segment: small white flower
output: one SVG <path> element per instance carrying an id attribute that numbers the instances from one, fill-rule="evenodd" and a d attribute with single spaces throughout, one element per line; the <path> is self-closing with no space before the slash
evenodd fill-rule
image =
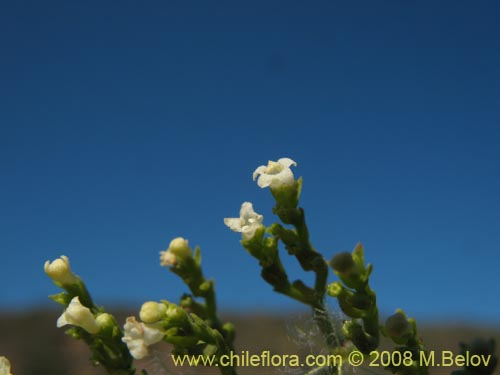
<path id="1" fill-rule="evenodd" d="M 260 166 L 254 171 L 253 176 L 253 181 L 259 176 L 257 181 L 258 187 L 264 188 L 269 186 L 272 188 L 278 187 L 282 185 L 291 185 L 294 180 L 294 176 L 289 166 L 295 166 L 298 164 L 290 158 L 280 158 L 277 162 L 273 161 L 269 161 L 267 166 Z"/>
<path id="2" fill-rule="evenodd" d="M 83 306 L 79 300 L 78 296 L 73 298 L 68 306 L 61 316 L 57 319 L 57 327 L 61 327 L 69 324 L 73 325 L 78 326 L 84 329 L 88 332 L 94 334 L 99 332 L 99 326 L 89 308 Z"/>
<path id="3" fill-rule="evenodd" d="M 262 226 L 263 216 L 256 213 L 253 209 L 252 203 L 248 202 L 244 202 L 241 207 L 240 212 L 240 218 L 225 218 L 224 222 L 231 230 L 242 233 L 243 239 L 250 239 L 254 236 L 255 232 L 258 228 Z"/>
<path id="4" fill-rule="evenodd" d="M 50 261 L 46 261 L 44 265 L 44 271 L 53 281 L 62 285 L 69 285 L 73 284 L 77 282 L 77 277 L 72 272 L 70 266 L 69 260 L 67 256 L 62 255 L 61 257 L 55 260 L 51 263 Z"/>
<path id="5" fill-rule="evenodd" d="M 132 356 L 136 359 L 141 359 L 149 355 L 148 346 L 152 345 L 162 340 L 164 333 L 157 329 L 146 325 L 144 323 L 136 321 L 135 317 L 128 317 L 124 326 L 124 336 L 122 339 L 126 344 Z"/>
<path id="6" fill-rule="evenodd" d="M 9 361 L 8 358 L 4 357 L 5 356 L 0 356 L 0 375 L 12 375 L 10 371 L 11 370 L 11 366 Z"/>

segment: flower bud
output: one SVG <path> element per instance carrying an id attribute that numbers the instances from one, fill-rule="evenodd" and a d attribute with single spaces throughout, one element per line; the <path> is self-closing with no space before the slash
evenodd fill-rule
<path id="1" fill-rule="evenodd" d="M 348 252 L 342 252 L 335 255 L 330 262 L 330 264 L 333 269 L 335 273 L 344 283 L 344 284 L 350 288 L 356 289 L 362 287 L 363 281 L 358 267 L 354 260 L 352 255 Z"/>
<path id="2" fill-rule="evenodd" d="M 168 324 L 177 326 L 181 326 L 185 323 L 187 316 L 185 310 L 183 309 L 179 306 L 173 303 L 169 303 L 165 312 L 165 314 Z"/>
<path id="3" fill-rule="evenodd" d="M 11 369 L 10 361 L 6 357 L 2 356 L 0 356 L 0 375 L 12 375 L 10 371 Z"/>
<path id="4" fill-rule="evenodd" d="M 143 322 L 148 323 L 154 323 L 159 321 L 164 318 L 167 308 L 165 304 L 152 301 L 148 301 L 143 304 L 140 311 L 140 318 Z"/>
<path id="5" fill-rule="evenodd" d="M 63 255 L 59 258 L 55 260 L 51 263 L 50 261 L 46 261 L 44 266 L 44 270 L 47 275 L 57 284 L 62 285 L 71 285 L 76 283 L 78 279 L 76 275 L 72 273 L 68 257 Z"/>
<path id="6" fill-rule="evenodd" d="M 105 333 L 109 334 L 109 336 L 112 336 L 114 328 L 117 327 L 116 321 L 115 319 L 111 314 L 107 313 L 101 313 L 95 318 L 96 322 L 99 327 L 100 334 Z"/>
<path id="7" fill-rule="evenodd" d="M 235 328 L 234 324 L 230 322 L 227 322 L 223 324 L 222 329 L 226 342 L 232 343 L 234 341 L 235 335 Z"/>
<path id="8" fill-rule="evenodd" d="M 86 307 L 81 304 L 78 296 L 73 298 L 68 306 L 61 316 L 57 319 L 57 327 L 61 327 L 69 324 L 74 325 L 80 327 L 84 329 L 88 332 L 94 334 L 99 332 L 99 327 L 94 317 L 89 308 Z"/>
<path id="9" fill-rule="evenodd" d="M 338 297 L 343 291 L 343 287 L 340 282 L 333 282 L 327 286 L 327 293 L 332 297 Z"/>
<path id="10" fill-rule="evenodd" d="M 387 335 L 398 342 L 407 339 L 411 336 L 412 332 L 412 327 L 407 318 L 405 314 L 401 311 L 397 311 L 397 312 L 388 318 L 385 323 L 385 331 Z"/>
<path id="11" fill-rule="evenodd" d="M 330 263 L 335 272 L 339 274 L 345 275 L 349 275 L 357 273 L 357 269 L 351 254 L 348 252 L 342 252 L 335 255 L 332 259 Z"/>
<path id="12" fill-rule="evenodd" d="M 160 262 L 161 266 L 176 266 L 180 260 L 182 261 L 192 256 L 192 249 L 188 246 L 188 241 L 181 237 L 177 237 L 171 241 L 168 249 L 160 252 Z"/>
<path id="13" fill-rule="evenodd" d="M 180 237 L 173 239 L 170 243 L 169 248 L 166 250 L 173 254 L 177 257 L 181 259 L 184 259 L 188 257 L 192 256 L 192 251 L 188 244 L 188 241 L 181 237 Z"/>

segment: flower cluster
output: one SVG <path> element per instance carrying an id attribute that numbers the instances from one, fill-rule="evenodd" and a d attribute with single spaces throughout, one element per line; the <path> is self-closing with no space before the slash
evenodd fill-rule
<path id="1" fill-rule="evenodd" d="M 49 297 L 65 307 L 56 324 L 59 327 L 71 326 L 65 331 L 76 339 L 80 339 L 86 342 L 91 349 L 91 357 L 93 362 L 103 365 L 109 373 L 134 374 L 133 359 L 126 345 L 122 340 L 122 332 L 115 319 L 111 314 L 105 312 L 103 308 L 95 306 L 90 295 L 83 281 L 71 271 L 69 259 L 64 255 L 52 262 L 46 261 L 44 265 L 45 272 L 57 286 L 61 287 L 65 291 Z"/>
<path id="2" fill-rule="evenodd" d="M 269 187 L 273 190 L 290 187 L 295 183 L 294 176 L 289 166 L 297 166 L 296 162 L 289 158 L 280 158 L 277 162 L 273 161 L 269 161 L 267 166 L 259 166 L 253 173 L 253 180 L 257 180 L 258 187 L 264 188 Z M 244 202 L 241 206 L 239 218 L 225 218 L 224 223 L 233 231 L 241 233 L 243 240 L 249 240 L 253 238 L 257 230 L 263 227 L 263 216 L 255 212 L 251 202 Z"/>
<path id="3" fill-rule="evenodd" d="M 233 231 L 241 234 L 241 244 L 259 263 L 262 278 L 277 292 L 310 307 L 317 327 L 329 351 L 347 356 L 353 349 L 368 355 L 379 347 L 381 334 L 397 345 L 395 351 L 415 353 L 412 363 L 403 365 L 389 365 L 384 368 L 396 374 L 427 375 L 428 368 L 415 359 L 426 349 L 417 332 L 416 322 L 399 309 L 380 325 L 376 295 L 369 284 L 373 266 L 365 262 L 363 245 L 357 244 L 353 251 L 337 253 L 329 262 L 312 246 L 303 207 L 298 206 L 303 178 L 295 179 L 291 167 L 298 164 L 290 158 L 281 158 L 255 169 L 252 177 L 260 188 L 269 188 L 275 202 L 273 213 L 280 220 L 267 227 L 263 224 L 263 215 L 255 212 L 253 204 L 247 201 L 242 203 L 238 217 L 224 219 L 224 224 Z M 103 365 L 110 374 L 135 375 L 134 360 L 148 357 L 151 346 L 163 341 L 173 346 L 172 354 L 203 355 L 213 357 L 222 375 L 237 375 L 235 367 L 220 366 L 222 357 L 234 352 L 235 328 L 230 322 L 224 322 L 218 317 L 214 280 L 205 278 L 201 266 L 201 250 L 197 245 L 193 250 L 185 238 L 179 237 L 172 239 L 167 249 L 160 252 L 160 265 L 180 277 L 190 291 L 182 295 L 178 303 L 163 300 L 159 302 L 149 301 L 142 304 L 138 319 L 134 316 L 127 317 L 123 327 L 119 326 L 113 316 L 95 305 L 81 278 L 72 272 L 68 257 L 64 256 L 44 264 L 44 271 L 64 292 L 50 297 L 65 307 L 57 322 L 57 327 L 71 326 L 66 330 L 72 337 L 83 340 L 89 346 L 93 363 Z M 490 340 L 461 345 L 462 351 L 493 355 L 491 363 L 480 368 L 466 366 L 452 375 L 491 375 L 497 363 L 494 353 L 494 341 Z M 300 279 L 290 281 L 285 264 L 281 260 L 281 247 L 285 247 L 287 255 L 294 256 L 303 271 L 314 273 L 314 280 L 306 282 Z M 328 311 L 325 299 L 328 295 L 335 298 L 346 318 L 342 323 L 333 321 Z M 340 374 L 342 370 L 340 365 L 319 367 L 308 370 L 307 374 Z M 11 375 L 9 359 L 0 356 L 0 375 Z M 327 284 L 331 269 L 339 279 Z M 144 369 L 140 373 L 148 375 Z"/>

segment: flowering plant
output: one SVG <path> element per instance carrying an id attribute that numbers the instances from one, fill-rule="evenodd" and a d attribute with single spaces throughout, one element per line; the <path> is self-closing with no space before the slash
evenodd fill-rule
<path id="1" fill-rule="evenodd" d="M 375 291 L 370 287 L 370 276 L 374 267 L 366 263 L 363 245 L 357 244 L 352 252 L 340 252 L 327 261 L 311 242 L 304 209 L 299 206 L 303 178 L 296 179 L 290 167 L 298 164 L 290 158 L 282 158 L 259 167 L 252 174 L 260 188 L 269 188 L 276 202 L 273 211 L 280 221 L 265 227 L 263 216 L 255 212 L 252 202 L 243 202 L 238 218 L 224 218 L 224 223 L 232 230 L 241 234 L 241 246 L 258 261 L 261 268 L 261 276 L 275 291 L 309 307 L 327 350 L 346 358 L 355 351 L 368 359 L 379 346 L 381 335 L 394 342 L 396 352 L 409 354 L 404 363 L 389 362 L 384 368 L 394 374 L 427 374 L 430 366 L 419 359 L 427 349 L 418 335 L 416 322 L 399 309 L 383 323 L 380 322 Z M 45 273 L 65 291 L 50 297 L 65 308 L 57 323 L 58 328 L 69 325 L 68 333 L 74 338 L 83 340 L 90 348 L 92 362 L 103 366 L 110 374 L 137 374 L 133 360 L 148 356 L 150 346 L 162 341 L 172 344 L 174 354 L 200 355 L 215 358 L 215 364 L 223 375 L 237 375 L 237 367 L 223 365 L 221 358 L 234 350 L 235 327 L 229 322 L 222 322 L 217 312 L 214 282 L 204 276 L 201 265 L 201 251 L 198 246 L 193 250 L 186 239 L 179 237 L 172 240 L 167 250 L 160 252 L 160 263 L 182 279 L 189 289 L 191 294 L 184 294 L 178 303 L 163 300 L 145 302 L 140 309 L 139 320 L 133 316 L 127 318 L 123 327 L 119 326 L 114 317 L 95 305 L 82 279 L 72 272 L 67 256 L 45 263 Z M 462 350 L 490 355 L 493 359 L 485 366 L 466 366 L 454 375 L 492 374 L 496 363 L 493 341 L 479 341 L 470 345 L 462 344 Z M 281 260 L 280 245 L 284 246 L 289 255 L 295 257 L 303 270 L 314 274 L 314 282 L 310 285 L 301 280 L 290 281 L 287 270 Z M 345 318 L 342 322 L 332 318 L 326 307 L 326 297 L 336 298 Z M 308 374 L 340 374 L 346 365 L 332 364 L 308 369 Z M 6 359 L 0 362 L 0 374 L 10 374 L 10 365 Z M 330 270 L 338 277 L 337 281 L 329 282 Z M 143 368 L 141 374 L 148 374 Z"/>

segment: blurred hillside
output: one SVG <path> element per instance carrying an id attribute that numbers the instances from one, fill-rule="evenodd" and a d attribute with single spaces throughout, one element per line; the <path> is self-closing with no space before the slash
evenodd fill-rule
<path id="1" fill-rule="evenodd" d="M 54 310 L 37 310 L 26 312 L 8 312 L 0 313 L 0 355 L 5 355 L 11 360 L 13 375 L 103 375 L 107 373 L 101 368 L 92 366 L 89 360 L 89 352 L 84 343 L 76 341 L 65 335 L 63 329 L 57 329 L 55 323 L 60 311 Z M 225 318 L 235 323 L 237 330 L 236 347 L 238 351 L 247 350 L 253 353 L 259 353 L 263 350 L 269 350 L 274 354 L 297 354 L 304 356 L 310 353 L 318 353 L 317 338 L 312 322 L 309 317 L 296 315 L 283 317 L 267 314 L 249 316 L 233 315 Z M 477 337 L 487 338 L 494 337 L 498 345 L 500 341 L 500 327 L 486 327 L 467 325 L 457 325 L 427 324 L 418 328 L 429 349 L 438 351 L 449 350 L 458 353 L 458 342 L 471 340 Z M 168 346 L 164 345 L 155 351 L 155 357 L 137 362 L 137 368 L 148 368 L 151 375 L 172 374 L 219 374 L 215 369 L 186 368 L 171 370 L 172 364 L 170 359 Z M 301 374 L 297 369 L 274 368 L 258 368 L 258 374 Z M 357 368 L 356 373 L 389 374 L 382 370 Z M 449 374 L 452 368 L 431 368 L 431 374 Z M 116 314 L 118 321 L 124 321 L 125 317 L 135 313 L 123 310 Z M 241 375 L 257 373 L 255 368 L 242 368 L 238 371 Z M 499 352 L 497 344 L 497 357 Z"/>

